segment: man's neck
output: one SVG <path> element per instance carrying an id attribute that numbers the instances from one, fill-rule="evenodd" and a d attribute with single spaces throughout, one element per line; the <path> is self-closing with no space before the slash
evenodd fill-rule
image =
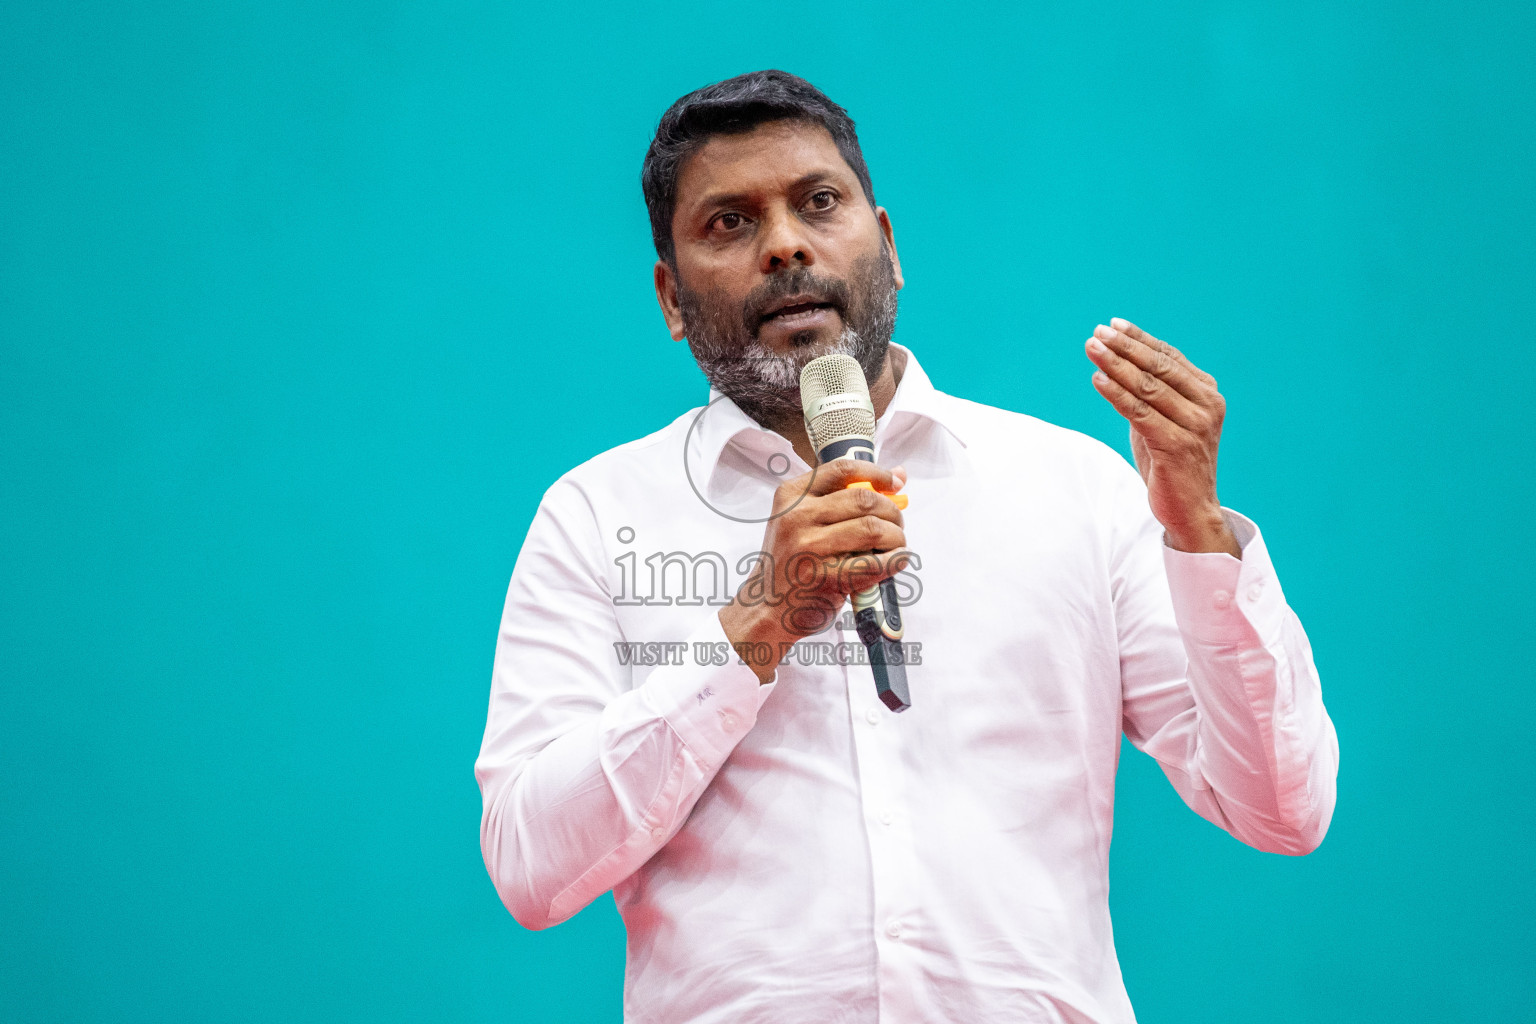
<path id="1" fill-rule="evenodd" d="M 894 397 L 907 364 L 907 353 L 893 346 L 888 348 L 877 377 L 869 382 L 870 397 L 877 419 L 883 415 Z M 802 415 L 787 413 L 769 422 L 761 424 L 790 441 L 796 454 L 808 465 L 816 465 L 816 454 L 812 449 L 806 433 Z"/>

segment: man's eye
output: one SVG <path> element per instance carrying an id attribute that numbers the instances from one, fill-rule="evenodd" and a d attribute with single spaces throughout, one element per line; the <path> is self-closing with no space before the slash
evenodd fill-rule
<path id="1" fill-rule="evenodd" d="M 828 190 L 822 190 L 812 195 L 807 204 L 814 210 L 823 211 L 831 209 L 837 202 L 836 195 Z"/>
<path id="2" fill-rule="evenodd" d="M 714 227 L 728 231 L 734 230 L 744 222 L 744 217 L 737 213 L 731 212 L 727 212 L 716 217 L 713 223 Z"/>

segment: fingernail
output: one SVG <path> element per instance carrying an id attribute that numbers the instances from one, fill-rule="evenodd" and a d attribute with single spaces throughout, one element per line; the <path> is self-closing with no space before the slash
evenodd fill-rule
<path id="1" fill-rule="evenodd" d="M 1106 351 L 1106 346 L 1096 337 L 1089 339 L 1088 344 L 1090 351 L 1097 353 L 1102 353 Z"/>
<path id="2" fill-rule="evenodd" d="M 1096 371 L 1093 375 L 1093 382 L 1096 384 L 1103 385 L 1108 383 L 1108 377 L 1103 371 Z"/>
<path id="3" fill-rule="evenodd" d="M 1123 330 L 1129 327 L 1130 323 L 1125 319 L 1116 317 L 1111 319 L 1111 324 L 1117 329 Z"/>

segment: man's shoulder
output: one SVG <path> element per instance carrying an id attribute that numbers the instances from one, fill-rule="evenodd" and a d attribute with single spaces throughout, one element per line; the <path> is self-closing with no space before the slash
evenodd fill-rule
<path id="1" fill-rule="evenodd" d="M 563 473 L 551 486 L 550 491 L 567 490 L 589 493 L 595 490 L 606 493 L 625 490 L 632 485 L 654 485 L 674 470 L 680 473 L 684 440 L 691 425 L 701 411 L 700 406 L 683 413 L 667 424 L 648 434 L 620 444 L 594 455 Z"/>

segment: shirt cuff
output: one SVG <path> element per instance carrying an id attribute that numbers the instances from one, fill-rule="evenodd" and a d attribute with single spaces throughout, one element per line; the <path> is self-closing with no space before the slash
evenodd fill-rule
<path id="1" fill-rule="evenodd" d="M 701 624 L 687 638 L 683 663 L 658 669 L 641 685 L 653 710 L 666 720 L 685 745 L 712 768 L 718 768 L 753 725 L 762 704 L 776 686 L 776 680 L 763 685 L 754 671 L 737 656 L 721 626 L 716 609 L 711 608 Z"/>
<path id="2" fill-rule="evenodd" d="M 1242 551 L 1241 560 L 1225 552 L 1182 552 L 1163 544 L 1163 556 L 1175 615 L 1183 633 L 1199 641 L 1221 644 L 1251 639 L 1256 631 L 1259 636 L 1271 635 L 1265 627 L 1281 618 L 1286 603 L 1259 528 L 1251 520 L 1225 507 L 1221 510 Z"/>

